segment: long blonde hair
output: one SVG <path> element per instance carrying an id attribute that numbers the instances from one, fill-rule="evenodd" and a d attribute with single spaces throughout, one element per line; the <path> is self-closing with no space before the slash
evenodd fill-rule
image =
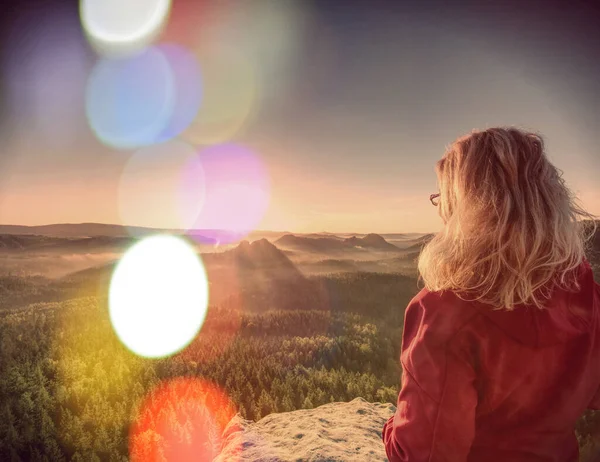
<path id="1" fill-rule="evenodd" d="M 419 277 L 430 291 L 452 290 L 464 301 L 469 296 L 496 309 L 513 310 L 517 304 L 534 305 L 541 309 L 545 307 L 542 298 L 549 299 L 554 289 L 560 287 L 573 292 L 579 290 L 577 270 L 587 251 L 585 243 L 594 235 L 597 225 L 594 216 L 583 209 L 562 178 L 562 171 L 553 166 L 545 155 L 543 139 L 541 135 L 511 127 L 499 127 L 479 131 L 475 130 L 452 143 L 435 166 L 440 190 L 440 215 L 445 223 L 443 230 L 435 235 L 423 248 L 418 260 Z M 576 220 L 578 216 L 591 219 L 591 233 L 586 236 L 586 222 Z"/>

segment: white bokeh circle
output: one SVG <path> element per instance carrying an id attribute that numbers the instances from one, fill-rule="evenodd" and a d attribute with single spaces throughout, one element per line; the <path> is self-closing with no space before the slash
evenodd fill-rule
<path id="1" fill-rule="evenodd" d="M 194 249 L 181 238 L 169 235 L 155 235 L 143 239 L 130 248 L 123 256 L 115 269 L 111 280 L 109 298 L 109 311 L 111 323 L 118 337 L 128 349 L 141 356 L 151 358 L 165 357 L 177 353 L 190 343 L 200 330 L 206 316 L 208 304 L 208 282 L 204 266 Z"/>

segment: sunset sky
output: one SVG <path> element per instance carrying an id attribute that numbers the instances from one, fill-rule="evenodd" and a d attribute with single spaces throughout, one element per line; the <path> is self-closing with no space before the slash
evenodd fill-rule
<path id="1" fill-rule="evenodd" d="M 269 178 L 268 206 L 256 229 L 304 232 L 435 232 L 443 225 L 427 196 L 437 191 L 434 164 L 453 140 L 475 128 L 512 124 L 541 133 L 546 138 L 548 156 L 590 212 L 600 215 L 600 103 L 600 10 L 592 2 L 508 1 L 497 2 L 315 1 L 260 0 L 219 2 L 218 9 L 199 2 L 174 1 L 168 25 L 158 42 L 175 42 L 193 51 L 216 43 L 233 45 L 253 72 L 235 88 L 241 93 L 229 103 L 244 123 L 223 142 L 239 144 L 256 154 Z M 85 38 L 75 1 L 16 1 L 3 3 L 0 45 L 0 224 L 38 224 L 92 222 L 178 228 L 170 213 L 155 203 L 161 180 L 127 184 L 139 192 L 133 215 L 124 216 L 120 186 L 136 150 L 119 150 L 105 145 L 94 135 L 86 115 L 86 84 L 98 57 Z M 208 143 L 192 136 L 185 139 L 197 153 Z M 170 172 L 169 155 L 153 173 Z M 252 95 L 251 104 L 241 107 L 246 95 Z M 171 152 L 169 141 L 160 151 Z M 242 70 L 233 77 L 246 78 Z"/>

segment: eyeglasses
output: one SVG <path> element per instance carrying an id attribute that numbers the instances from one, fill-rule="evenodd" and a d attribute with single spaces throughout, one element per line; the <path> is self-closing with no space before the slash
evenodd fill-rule
<path id="1" fill-rule="evenodd" d="M 431 194 L 430 196 L 430 200 L 433 205 L 436 206 L 439 204 L 439 198 L 440 194 L 438 193 L 436 194 Z"/>

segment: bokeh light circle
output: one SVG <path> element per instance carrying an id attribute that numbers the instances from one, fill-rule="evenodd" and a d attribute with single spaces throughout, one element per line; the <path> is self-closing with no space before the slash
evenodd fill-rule
<path id="1" fill-rule="evenodd" d="M 122 55 L 136 52 L 147 46 L 156 39 L 167 21 L 171 5 L 171 0 L 80 0 L 80 16 L 83 28 L 89 41 L 98 52 L 108 55 Z"/>
<path id="2" fill-rule="evenodd" d="M 194 226 L 205 202 L 205 175 L 196 150 L 191 146 L 180 140 L 172 140 L 167 142 L 142 148 L 130 156 L 122 172 L 118 192 L 118 206 L 122 224 L 126 226 L 130 235 L 138 235 L 136 226 L 155 227 L 158 222 L 166 228 L 186 231 Z"/>
<path id="3" fill-rule="evenodd" d="M 149 48 L 141 53 L 129 58 L 112 59 L 106 58 L 99 60 L 90 75 L 86 92 L 86 113 L 91 127 L 101 142 L 118 149 L 131 149 L 149 145 L 157 141 L 168 127 L 172 117 L 175 105 L 175 78 L 169 61 L 159 49 Z"/>
<path id="4" fill-rule="evenodd" d="M 256 80 L 263 85 L 268 85 L 268 91 L 261 95 L 261 104 L 266 103 L 265 99 L 272 100 L 269 105 L 281 100 L 281 96 L 290 90 L 290 84 L 297 81 L 297 67 L 295 63 L 303 60 L 302 53 L 307 36 L 315 34 L 316 30 L 312 25 L 317 18 L 313 17 L 306 2 L 298 1 L 276 1 L 271 2 L 249 1 L 245 2 L 214 2 L 209 15 L 203 10 L 196 13 L 196 20 L 208 17 L 201 27 L 196 26 L 196 44 L 219 44 L 221 48 L 231 47 L 248 62 L 252 63 Z M 311 49 L 311 57 L 317 50 Z M 176 16 L 183 15 L 177 10 Z M 185 13 L 193 17 L 193 12 Z"/>
<path id="5" fill-rule="evenodd" d="M 145 238 L 130 248 L 124 255 L 113 272 L 109 293 L 109 313 L 112 325 L 118 337 L 129 350 L 143 357 L 154 358 L 169 356 L 179 351 L 189 344 L 198 333 L 204 321 L 208 305 L 208 285 L 204 266 L 192 247 L 179 237 L 167 235 L 156 235 Z"/>
<path id="6" fill-rule="evenodd" d="M 197 56 L 202 70 L 203 88 L 203 97 L 202 104 L 195 119 L 183 133 L 181 137 L 194 144 L 216 144 L 231 140 L 249 121 L 257 108 L 258 90 L 258 84 L 254 68 L 247 58 L 238 52 L 234 52 L 232 48 L 215 46 L 211 51 L 200 50 Z"/>
<path id="7" fill-rule="evenodd" d="M 202 98 L 202 89 L 201 76 L 199 64 L 194 54 L 185 48 L 179 45 L 171 43 L 157 45 L 157 47 L 168 60 L 174 76 L 175 90 L 173 114 L 168 125 L 161 133 L 157 140 L 159 142 L 165 141 L 179 135 L 188 127 L 198 114 Z"/>
<path id="8" fill-rule="evenodd" d="M 267 170 L 260 158 L 249 149 L 240 145 L 231 143 L 207 147 L 200 151 L 195 163 L 200 163 L 199 167 L 189 166 L 188 171 L 193 172 L 195 168 L 203 168 L 206 184 L 206 193 L 203 207 L 193 228 L 200 234 L 192 236 L 195 240 L 204 243 L 228 244 L 239 240 L 250 233 L 262 221 L 270 202 L 270 181 Z"/>
<path id="9" fill-rule="evenodd" d="M 214 384 L 204 379 L 179 377 L 159 384 L 140 405 L 129 434 L 129 455 L 132 461 L 166 460 L 171 461 L 212 461 L 219 455 L 222 443 L 222 435 L 227 425 L 236 414 L 236 407 L 224 391 Z M 241 447 L 230 448 L 231 461 L 239 460 L 241 453 Z"/>

